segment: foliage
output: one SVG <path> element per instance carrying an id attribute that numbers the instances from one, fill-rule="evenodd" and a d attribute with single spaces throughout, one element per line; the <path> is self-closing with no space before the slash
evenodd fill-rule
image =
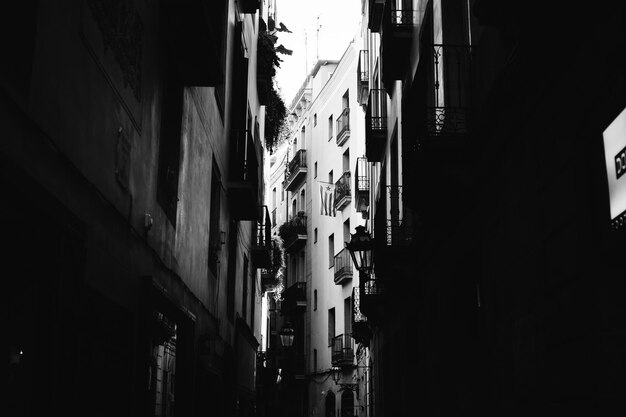
<path id="1" fill-rule="evenodd" d="M 257 75 L 263 86 L 267 91 L 259 92 L 266 97 L 265 130 L 265 144 L 267 149 L 271 152 L 283 141 L 287 134 L 287 125 L 286 121 L 287 111 L 284 101 L 276 87 L 274 80 L 276 73 L 276 68 L 279 68 L 282 61 L 278 54 L 291 54 L 291 51 L 279 45 L 280 49 L 275 46 L 278 38 L 273 32 L 265 31 L 261 31 L 258 38 L 257 55 Z"/>
<path id="2" fill-rule="evenodd" d="M 299 213 L 290 220 L 282 224 L 279 228 L 279 234 L 283 241 L 287 241 L 295 235 L 298 234 L 306 234 L 306 223 L 304 217 L 304 212 L 300 211 Z"/>

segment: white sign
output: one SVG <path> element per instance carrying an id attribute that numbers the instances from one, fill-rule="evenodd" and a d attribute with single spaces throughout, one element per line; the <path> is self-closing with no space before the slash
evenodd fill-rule
<path id="1" fill-rule="evenodd" d="M 626 109 L 624 109 L 603 133 L 603 137 L 608 180 L 610 203 L 611 224 L 613 231 L 626 224 L 626 174 L 626 133 Z"/>

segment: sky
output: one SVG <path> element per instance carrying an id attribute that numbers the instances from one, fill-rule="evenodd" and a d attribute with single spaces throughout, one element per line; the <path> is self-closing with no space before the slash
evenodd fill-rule
<path id="1" fill-rule="evenodd" d="M 361 19 L 360 11 L 361 5 L 361 0 L 276 0 L 277 23 L 281 22 L 294 33 L 277 32 L 278 38 L 277 45 L 283 44 L 287 49 L 293 50 L 293 55 L 279 55 L 283 60 L 280 67 L 277 71 L 276 80 L 286 104 L 289 105 L 307 75 L 313 67 L 319 53 L 319 59 L 340 59 L 350 42 L 358 32 Z M 319 21 L 319 38 L 317 31 Z"/>

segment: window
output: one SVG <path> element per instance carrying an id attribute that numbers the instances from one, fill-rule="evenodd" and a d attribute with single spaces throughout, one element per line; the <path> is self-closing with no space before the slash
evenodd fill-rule
<path id="1" fill-rule="evenodd" d="M 349 335 L 352 333 L 352 327 L 351 329 L 352 319 L 352 300 L 350 296 L 344 299 L 344 334 Z"/>
<path id="2" fill-rule="evenodd" d="M 330 141 L 333 137 L 333 115 L 330 115 L 329 119 L 328 120 L 328 140 Z"/>
<path id="3" fill-rule="evenodd" d="M 301 191 L 300 196 L 300 211 L 306 211 L 306 197 L 305 190 L 304 187 Z"/>
<path id="4" fill-rule="evenodd" d="M 283 186 L 281 189 L 281 202 L 284 202 L 285 196 L 285 191 Z"/>
<path id="5" fill-rule="evenodd" d="M 317 161 L 315 161 L 314 164 L 314 178 L 317 178 Z"/>
<path id="6" fill-rule="evenodd" d="M 315 112 L 313 120 L 314 128 L 317 124 L 317 115 Z"/>
<path id="7" fill-rule="evenodd" d="M 292 201 L 292 218 L 296 216 L 297 212 L 297 200 L 295 197 Z"/>
<path id="8" fill-rule="evenodd" d="M 350 156 L 349 147 L 343 154 L 342 162 L 343 170 L 344 173 L 350 171 Z"/>
<path id="9" fill-rule="evenodd" d="M 344 109 L 349 108 L 349 88 L 344 94 L 342 98 L 342 108 Z"/>
<path id="10" fill-rule="evenodd" d="M 317 298 L 318 300 L 317 295 L 318 295 L 317 290 L 314 290 L 314 294 L 313 303 L 314 311 L 318 310 L 317 309 Z"/>
<path id="11" fill-rule="evenodd" d="M 317 243 L 318 231 L 318 229 L 316 228 L 314 228 L 314 243 Z"/>
<path id="12" fill-rule="evenodd" d="M 334 184 L 333 171 L 334 170 L 331 170 L 328 175 L 328 182 L 332 184 Z"/>
<path id="13" fill-rule="evenodd" d="M 334 234 L 331 234 L 328 238 L 328 250 L 329 268 L 333 267 L 334 265 Z"/>
<path id="14" fill-rule="evenodd" d="M 180 155 L 180 148 L 184 92 L 183 86 L 178 79 L 173 68 L 169 68 L 168 72 L 164 81 L 161 109 L 161 121 L 159 143 L 159 161 L 157 191 L 157 199 L 171 224 L 176 228 L 176 219 Z"/>
<path id="15" fill-rule="evenodd" d="M 276 199 L 277 191 L 275 186 L 272 191 L 272 208 L 276 208 L 276 203 L 277 203 Z"/>
<path id="16" fill-rule="evenodd" d="M 332 308 L 328 310 L 328 346 L 332 346 L 333 340 L 335 336 L 335 308 Z"/>
<path id="17" fill-rule="evenodd" d="M 211 191 L 209 230 L 209 243 L 208 266 L 214 277 L 217 277 L 217 269 L 219 261 L 219 257 L 221 250 L 220 212 L 221 198 L 221 175 L 217 166 L 217 161 L 213 157 L 212 166 Z"/>
<path id="18" fill-rule="evenodd" d="M 350 232 L 350 220 L 349 218 L 344 222 L 343 227 L 343 241 L 346 242 L 350 242 L 351 237 Z"/>
<path id="19" fill-rule="evenodd" d="M 301 130 L 300 141 L 301 145 L 299 146 L 303 149 L 307 148 L 306 147 L 305 136 L 306 138 L 306 131 L 304 125 Z"/>

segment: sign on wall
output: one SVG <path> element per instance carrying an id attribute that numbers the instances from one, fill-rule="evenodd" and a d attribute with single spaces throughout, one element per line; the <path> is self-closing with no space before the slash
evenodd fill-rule
<path id="1" fill-rule="evenodd" d="M 603 133 L 603 137 L 608 180 L 610 203 L 611 226 L 612 230 L 617 230 L 626 224 L 626 174 L 626 142 L 626 109 L 624 109 L 610 125 L 606 129 Z"/>

